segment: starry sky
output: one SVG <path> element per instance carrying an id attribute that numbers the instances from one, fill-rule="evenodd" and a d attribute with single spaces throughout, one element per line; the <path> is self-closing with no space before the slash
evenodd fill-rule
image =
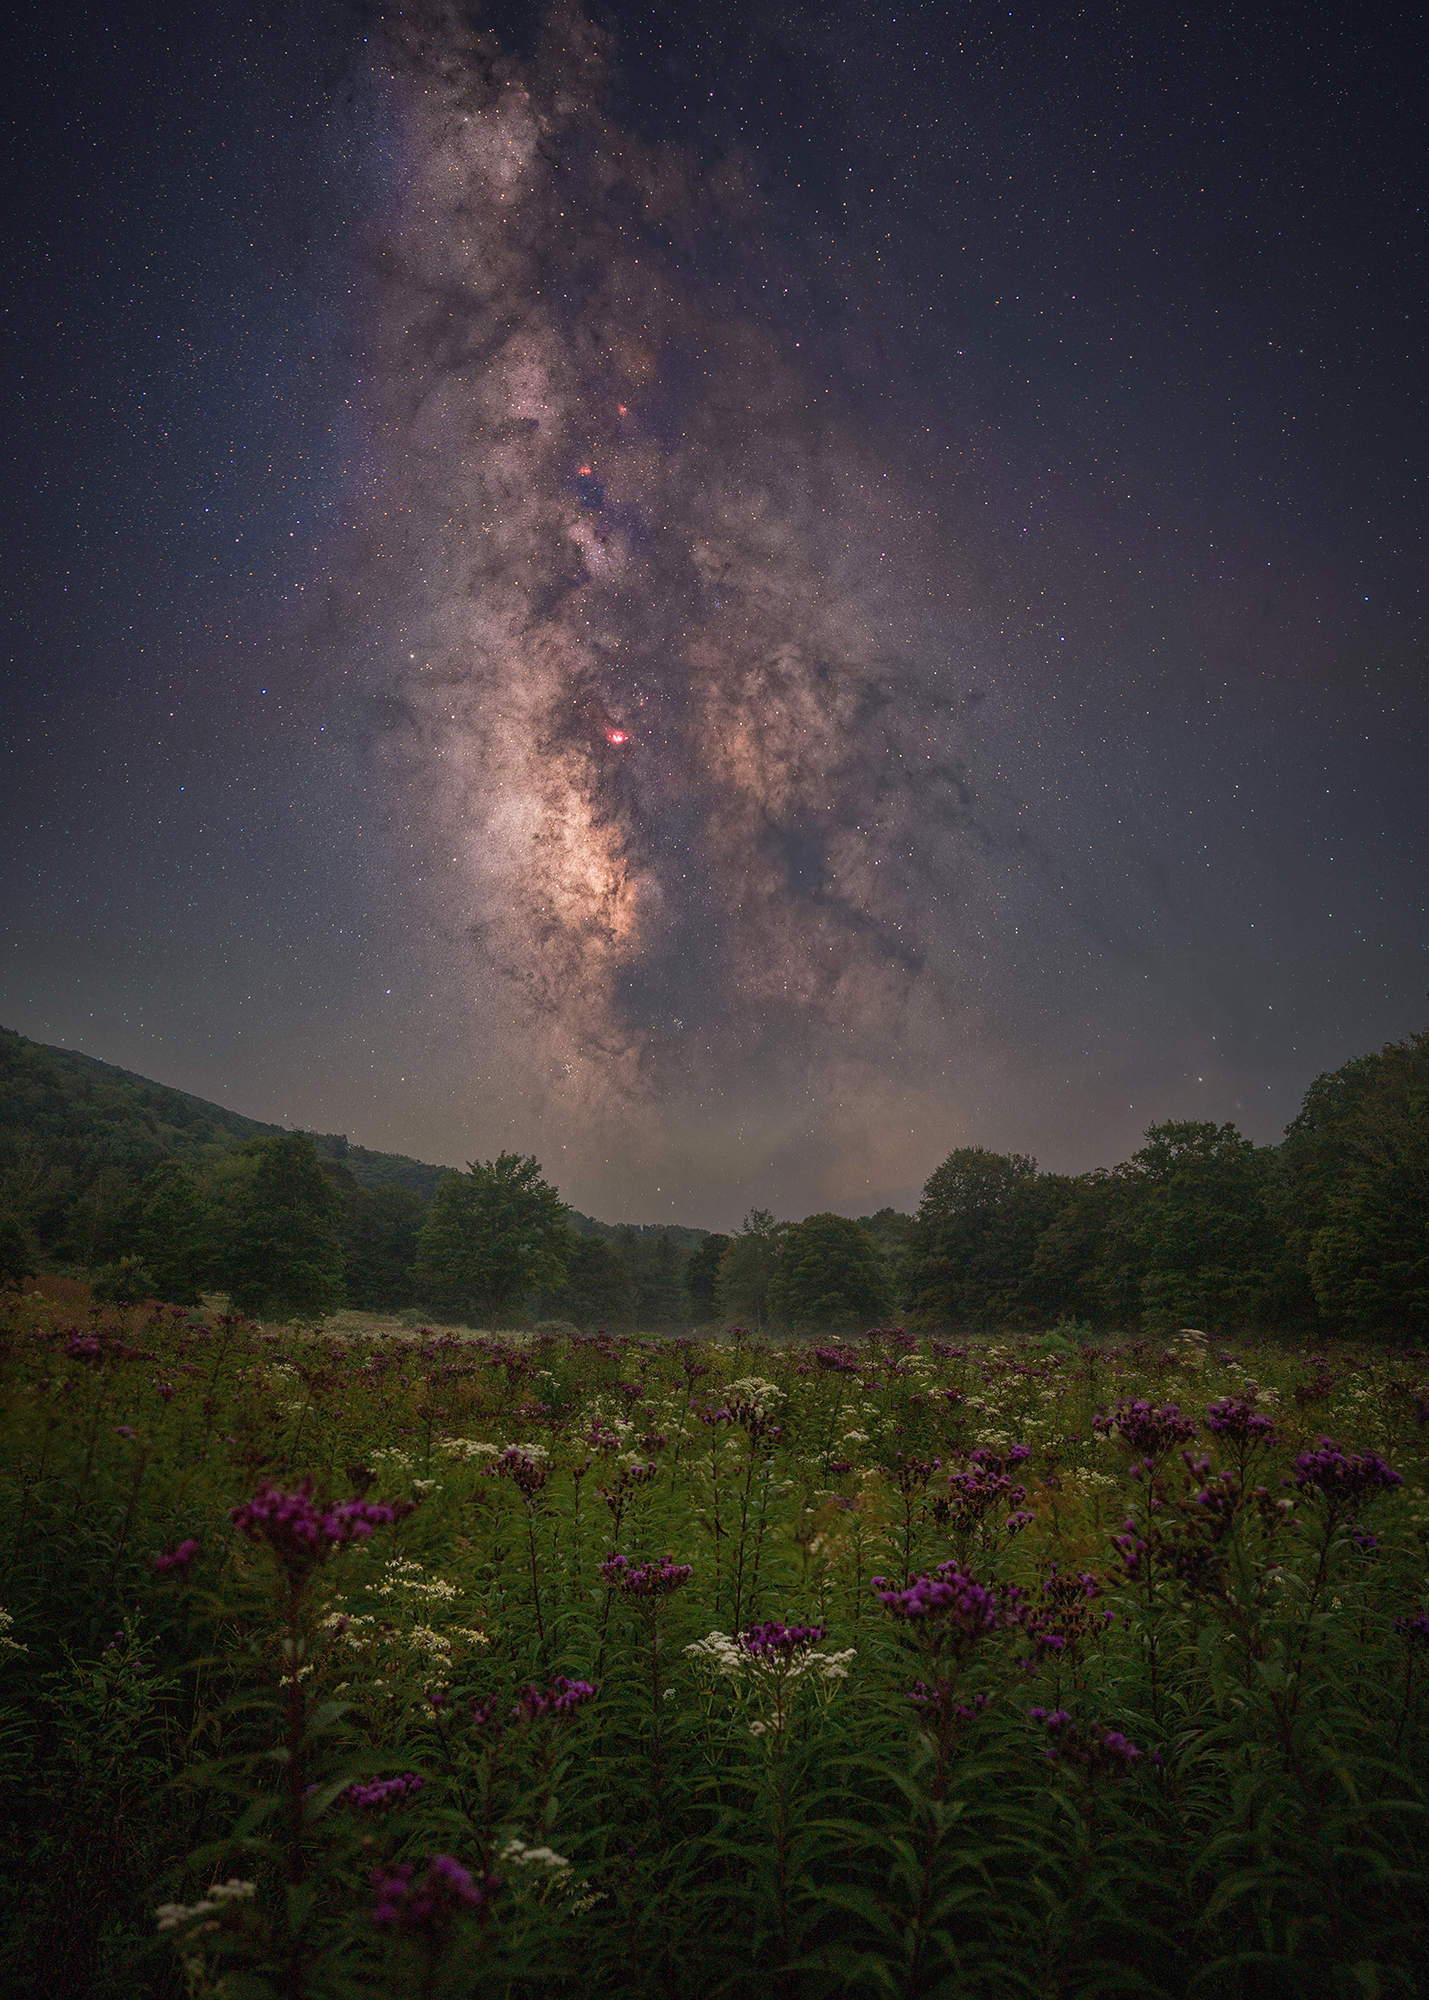
<path id="1" fill-rule="evenodd" d="M 906 1206 L 953 1146 L 980 1143 L 1071 1172 L 1126 1159 L 1154 1120 L 1206 1117 L 1276 1140 L 1311 1078 L 1429 1018 L 1425 175 L 1414 24 L 1381 8 L 889 5 L 823 0 L 386 9 L 316 0 L 266 11 L 166 3 L 29 9 L 8 43 L 6 274 L 1 1020 L 250 1113 L 445 1162 L 531 1151 L 573 1204 L 600 1217 L 732 1227 L 752 1204 L 786 1215 Z"/>

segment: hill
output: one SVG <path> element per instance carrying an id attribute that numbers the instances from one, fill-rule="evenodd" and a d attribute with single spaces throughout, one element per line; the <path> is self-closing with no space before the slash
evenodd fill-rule
<path id="1" fill-rule="evenodd" d="M 45 1209 L 68 1208 L 105 1173 L 135 1186 L 164 1161 L 181 1160 L 196 1166 L 211 1162 L 247 1139 L 274 1136 L 285 1130 L 79 1052 L 34 1042 L 12 1030 L 0 1028 L 0 1205 L 14 1206 L 20 1193 L 28 1218 L 44 1229 Z M 352 1144 L 345 1135 L 311 1134 L 320 1156 L 342 1163 L 358 1185 L 369 1189 L 402 1188 L 429 1202 L 447 1167 Z M 709 1232 L 683 1225 L 610 1225 L 572 1209 L 570 1223 L 579 1234 L 613 1238 L 625 1227 L 642 1239 L 667 1234 L 677 1249 L 694 1248 Z"/>

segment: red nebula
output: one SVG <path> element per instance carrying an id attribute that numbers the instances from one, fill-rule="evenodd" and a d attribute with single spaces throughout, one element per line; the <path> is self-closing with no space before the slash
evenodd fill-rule
<path id="1" fill-rule="evenodd" d="M 610 729 L 606 731 L 607 741 L 616 746 L 625 744 L 628 740 L 627 733 L 620 729 Z"/>
<path id="2" fill-rule="evenodd" d="M 578 468 L 579 476 L 586 477 L 591 476 L 593 468 L 589 465 L 583 465 Z"/>

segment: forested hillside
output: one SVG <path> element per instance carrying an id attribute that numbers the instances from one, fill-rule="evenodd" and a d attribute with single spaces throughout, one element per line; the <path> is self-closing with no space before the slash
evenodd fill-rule
<path id="1" fill-rule="evenodd" d="M 159 1296 L 181 1304 L 220 1290 L 245 1310 L 280 1318 L 352 1308 L 420 1311 L 508 1325 L 545 1318 L 584 1328 L 668 1330 L 726 1320 L 761 1330 L 856 1332 L 891 1316 L 922 1328 L 1166 1334 L 1189 1325 L 1222 1335 L 1259 1328 L 1313 1341 L 1326 1334 L 1429 1338 L 1429 1031 L 1363 1056 L 1314 1081 L 1279 1146 L 1257 1146 L 1232 1126 L 1181 1119 L 1150 1127 L 1130 1161 L 1077 1176 L 1042 1172 L 1032 1158 L 959 1147 L 928 1178 L 917 1215 L 810 1216 L 797 1223 L 754 1209 L 734 1237 L 665 1225 L 609 1225 L 570 1210 L 534 1161 L 510 1153 L 460 1172 L 352 1145 L 342 1136 L 289 1133 L 81 1055 L 0 1031 L 0 1277 L 11 1284 L 44 1267 L 92 1276 L 98 1296 Z"/>

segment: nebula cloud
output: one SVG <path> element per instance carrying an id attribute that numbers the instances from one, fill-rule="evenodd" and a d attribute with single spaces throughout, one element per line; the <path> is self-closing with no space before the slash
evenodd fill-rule
<path id="1" fill-rule="evenodd" d="M 439 10 L 401 12 L 385 31 L 404 134 L 399 194 L 373 259 L 381 471 L 379 552 L 400 583 L 406 651 L 391 764 L 432 853 L 425 893 L 495 1093 L 525 1145 L 562 1143 L 577 1180 L 632 1152 L 676 1182 L 796 1177 L 808 1200 L 856 1202 L 868 1186 L 909 1185 L 955 1140 L 958 1097 L 998 1055 L 986 1038 L 949 1071 L 949 1055 L 980 1018 L 969 968 L 984 958 L 1003 871 L 1025 837 L 993 771 L 973 779 L 978 653 L 969 589 L 909 461 L 817 382 L 793 340 L 750 311 L 726 274 L 758 229 L 752 176 L 738 158 L 708 170 L 608 123 L 601 37 L 575 7 L 557 8 L 529 64 Z"/>

